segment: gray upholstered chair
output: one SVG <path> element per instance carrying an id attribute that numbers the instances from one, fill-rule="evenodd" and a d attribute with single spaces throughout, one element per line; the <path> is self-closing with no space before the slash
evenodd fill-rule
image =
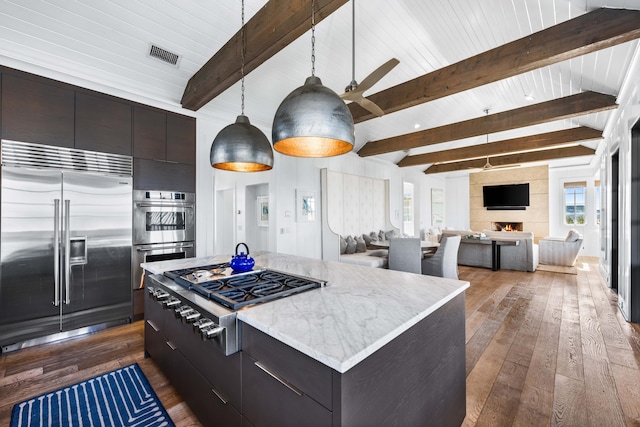
<path id="1" fill-rule="evenodd" d="M 453 279 L 458 279 L 458 251 L 461 240 L 461 235 L 453 235 L 449 236 L 443 237 L 437 250 L 433 256 L 422 259 L 422 274 Z"/>
<path id="2" fill-rule="evenodd" d="M 421 243 L 419 238 L 393 238 L 389 240 L 388 263 L 388 268 L 391 270 L 396 270 L 420 274 L 422 257 Z"/>
<path id="3" fill-rule="evenodd" d="M 560 266 L 574 266 L 582 246 L 583 238 L 577 231 L 572 229 L 565 238 L 545 237 L 539 241 L 539 263 L 542 264 Z"/>

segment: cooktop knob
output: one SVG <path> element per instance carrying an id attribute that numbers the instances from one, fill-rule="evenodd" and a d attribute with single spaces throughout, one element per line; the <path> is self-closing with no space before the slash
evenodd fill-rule
<path id="1" fill-rule="evenodd" d="M 201 331 L 202 339 L 204 340 L 211 339 L 220 335 L 221 335 L 224 330 L 224 327 L 215 324 L 205 328 Z"/>
<path id="2" fill-rule="evenodd" d="M 163 303 L 166 308 L 171 308 L 181 304 L 181 301 L 178 299 L 172 296 L 169 299 L 164 301 Z"/>

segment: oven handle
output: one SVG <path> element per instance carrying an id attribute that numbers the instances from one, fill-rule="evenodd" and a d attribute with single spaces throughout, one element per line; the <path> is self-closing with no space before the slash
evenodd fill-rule
<path id="1" fill-rule="evenodd" d="M 181 203 L 171 204 L 164 203 L 162 204 L 140 203 L 136 203 L 136 206 L 140 208 L 151 208 L 155 207 L 162 208 L 162 207 L 177 208 L 183 207 L 184 208 L 192 209 L 194 208 L 193 204 L 185 204 Z"/>
<path id="2" fill-rule="evenodd" d="M 141 248 L 139 247 L 135 249 L 139 252 L 149 252 L 161 249 L 164 249 L 173 247 L 178 249 L 187 248 L 192 248 L 195 246 L 192 244 L 187 244 L 183 245 L 181 244 L 177 244 L 175 245 L 158 247 L 154 248 Z"/>

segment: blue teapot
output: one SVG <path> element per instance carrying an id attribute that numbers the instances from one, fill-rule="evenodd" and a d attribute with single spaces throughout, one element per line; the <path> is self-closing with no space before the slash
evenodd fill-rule
<path id="1" fill-rule="evenodd" d="M 230 265 L 234 272 L 246 272 L 252 270 L 255 264 L 255 260 L 249 256 L 249 250 L 248 246 L 244 243 L 238 243 L 235 250 L 236 255 L 231 258 Z M 246 251 L 246 256 L 244 252 L 238 253 L 239 248 L 241 245 L 245 247 Z"/>

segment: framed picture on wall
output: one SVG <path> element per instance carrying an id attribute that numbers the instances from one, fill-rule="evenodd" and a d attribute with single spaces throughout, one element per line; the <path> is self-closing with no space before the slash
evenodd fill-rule
<path id="1" fill-rule="evenodd" d="M 264 227 L 268 227 L 269 223 L 269 200 L 268 196 L 258 196 L 257 199 L 257 222 L 258 226 Z"/>
<path id="2" fill-rule="evenodd" d="M 316 200 L 314 191 L 302 190 L 296 190 L 296 218 L 297 222 L 311 222 L 315 221 L 316 215 Z"/>

